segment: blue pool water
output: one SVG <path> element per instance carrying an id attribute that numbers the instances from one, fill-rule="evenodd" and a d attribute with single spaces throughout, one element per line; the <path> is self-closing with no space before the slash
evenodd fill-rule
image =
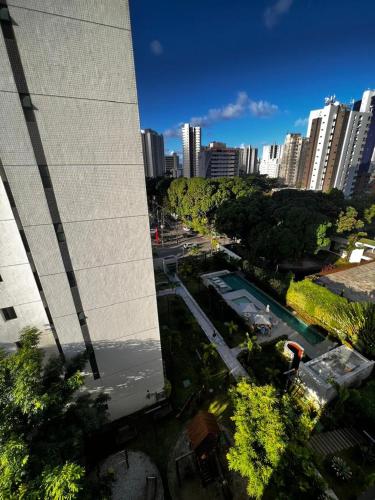
<path id="1" fill-rule="evenodd" d="M 322 335 L 313 328 L 309 326 L 286 309 L 268 295 L 263 292 L 257 287 L 241 277 L 235 274 L 228 274 L 228 275 L 219 276 L 226 284 L 230 286 L 232 290 L 239 290 L 244 289 L 265 305 L 269 305 L 272 312 L 280 319 L 304 337 L 310 344 L 315 345 L 321 342 L 325 339 Z"/>

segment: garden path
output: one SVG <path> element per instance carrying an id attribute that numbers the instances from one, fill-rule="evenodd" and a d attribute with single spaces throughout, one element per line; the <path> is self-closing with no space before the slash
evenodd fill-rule
<path id="1" fill-rule="evenodd" d="M 182 298 L 204 332 L 211 343 L 215 345 L 219 354 L 233 377 L 237 379 L 244 378 L 249 378 L 248 374 L 226 343 L 220 334 L 181 281 L 177 278 L 174 279 L 177 285 L 175 289 L 168 289 L 158 292 L 157 296 L 163 296 L 171 294 L 177 294 Z"/>

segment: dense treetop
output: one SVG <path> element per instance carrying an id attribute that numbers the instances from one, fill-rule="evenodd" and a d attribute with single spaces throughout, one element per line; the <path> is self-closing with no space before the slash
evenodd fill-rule
<path id="1" fill-rule="evenodd" d="M 75 392 L 84 384 L 81 372 L 86 360 L 80 356 L 65 366 L 59 358 L 53 358 L 44 363 L 43 353 L 38 347 L 40 332 L 33 327 L 23 331 L 20 338 L 20 347 L 18 351 L 10 355 L 0 352 L 0 499 L 54 499 L 92 498 L 90 491 L 92 486 L 86 478 L 85 439 L 91 432 L 99 428 L 106 420 L 105 397 L 101 396 L 92 400 L 89 395 Z"/>
<path id="2" fill-rule="evenodd" d="M 328 193 L 289 189 L 273 190 L 277 185 L 277 181 L 262 175 L 249 175 L 241 177 L 208 179 L 198 177 L 189 179 L 181 178 L 172 181 L 167 191 L 169 209 L 186 224 L 202 233 L 211 232 L 213 229 L 232 238 L 240 239 L 249 252 L 249 257 L 263 257 L 272 262 L 276 262 L 286 259 L 298 259 L 306 255 L 315 253 L 320 249 L 329 246 L 332 237 L 336 235 L 347 237 L 352 245 L 359 238 L 375 232 L 372 222 L 375 217 L 375 197 L 358 197 L 346 201 L 341 191 L 333 189 Z M 166 192 L 167 183 L 161 191 Z"/>
<path id="3" fill-rule="evenodd" d="M 171 184 L 168 190 L 169 209 L 181 219 L 187 222 L 194 228 L 203 232 L 207 231 L 214 219 L 216 211 L 224 202 L 248 197 L 258 192 L 269 192 L 276 183 L 275 181 L 264 176 L 258 175 L 248 175 L 248 176 L 228 178 L 207 179 L 198 177 L 189 179 L 181 178 L 174 180 Z"/>

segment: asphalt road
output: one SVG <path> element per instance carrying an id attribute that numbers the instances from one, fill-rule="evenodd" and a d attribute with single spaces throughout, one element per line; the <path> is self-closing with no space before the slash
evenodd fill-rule
<path id="1" fill-rule="evenodd" d="M 196 243 L 200 252 L 205 252 L 206 253 L 211 251 L 211 238 L 208 236 L 201 236 L 197 235 L 193 236 L 188 236 L 180 228 L 163 234 L 163 244 L 161 241 L 161 234 L 160 236 L 160 240 L 158 244 L 155 242 L 154 235 L 152 235 L 152 245 L 154 257 L 154 262 L 161 262 L 164 257 L 171 256 L 182 257 L 189 254 L 189 249 L 184 248 L 185 243 Z M 231 241 L 227 238 L 218 238 L 219 242 L 222 244 L 226 244 Z"/>
<path id="2" fill-rule="evenodd" d="M 200 251 L 204 251 L 207 252 L 211 250 L 211 241 L 209 237 L 195 235 L 197 236 L 187 236 L 186 233 L 181 230 L 174 231 L 170 231 L 163 234 L 163 241 L 162 243 L 161 233 L 159 236 L 160 240 L 158 244 L 155 241 L 154 236 L 152 236 L 152 244 L 153 252 L 159 257 L 164 257 L 172 255 L 175 256 L 183 256 L 188 254 L 189 250 L 184 248 L 184 244 L 189 243 L 196 243 Z"/>

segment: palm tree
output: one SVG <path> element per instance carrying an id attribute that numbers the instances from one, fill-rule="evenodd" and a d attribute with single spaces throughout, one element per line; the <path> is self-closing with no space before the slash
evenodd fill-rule
<path id="1" fill-rule="evenodd" d="M 224 323 L 227 328 L 231 337 L 234 333 L 238 332 L 239 327 L 238 326 L 233 320 L 232 321 Z"/>

